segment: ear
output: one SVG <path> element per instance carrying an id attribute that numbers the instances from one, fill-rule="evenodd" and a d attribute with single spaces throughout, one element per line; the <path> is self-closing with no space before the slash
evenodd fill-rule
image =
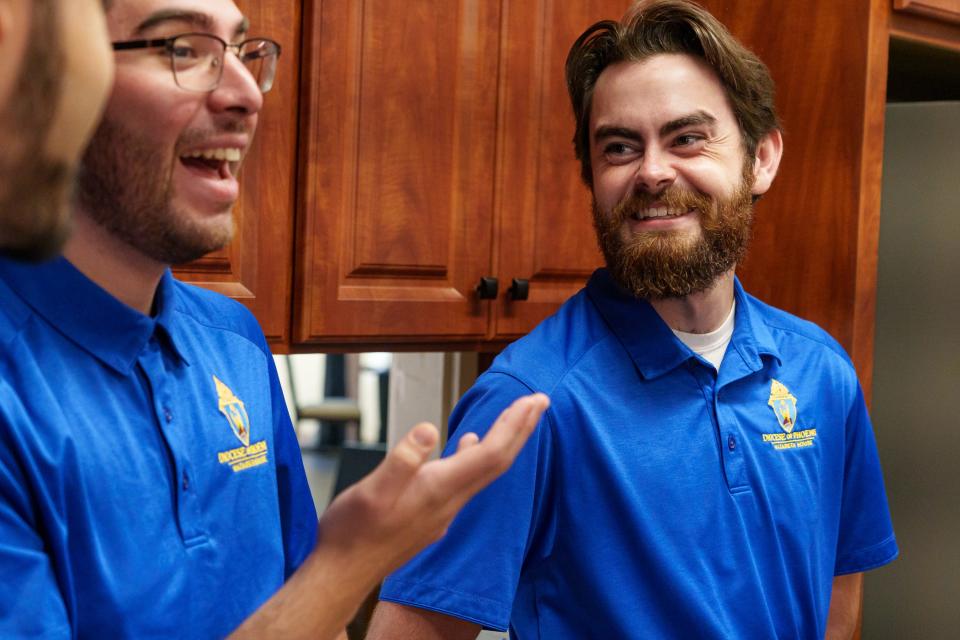
<path id="1" fill-rule="evenodd" d="M 762 137 L 757 146 L 753 167 L 754 181 L 751 191 L 754 196 L 764 195 L 770 187 L 777 173 L 783 150 L 782 134 L 777 128 Z"/>

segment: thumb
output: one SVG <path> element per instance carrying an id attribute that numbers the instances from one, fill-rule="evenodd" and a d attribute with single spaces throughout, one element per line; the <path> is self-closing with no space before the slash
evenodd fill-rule
<path id="1" fill-rule="evenodd" d="M 461 437 L 457 444 L 457 453 L 465 450 L 479 443 L 479 437 L 474 432 L 468 432 Z"/>
<path id="2" fill-rule="evenodd" d="M 439 439 L 439 434 L 435 426 L 425 422 L 418 424 L 406 434 L 394 448 L 388 452 L 386 458 L 368 477 L 372 490 L 381 495 L 399 494 L 420 468 L 428 459 Z"/>

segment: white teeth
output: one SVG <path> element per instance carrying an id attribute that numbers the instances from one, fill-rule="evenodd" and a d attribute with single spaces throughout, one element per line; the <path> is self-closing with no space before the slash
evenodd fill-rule
<path id="1" fill-rule="evenodd" d="M 664 217 L 672 217 L 682 215 L 687 212 L 676 209 L 670 209 L 662 207 L 657 207 L 638 212 L 636 218 L 641 219 Z"/>
<path id="2" fill-rule="evenodd" d="M 202 158 L 208 160 L 215 160 L 231 162 L 239 162 L 242 154 L 240 148 L 221 148 L 219 149 L 211 149 L 187 153 L 182 157 L 189 158 Z"/>

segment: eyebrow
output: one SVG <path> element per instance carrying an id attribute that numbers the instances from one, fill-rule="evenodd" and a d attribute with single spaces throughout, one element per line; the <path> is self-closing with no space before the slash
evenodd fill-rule
<path id="1" fill-rule="evenodd" d="M 717 121 L 715 117 L 702 109 L 688 115 L 669 121 L 661 127 L 659 133 L 661 137 L 665 136 L 687 127 L 701 125 L 714 125 Z M 636 130 L 627 127 L 619 126 L 605 125 L 597 128 L 594 134 L 595 140 L 617 137 L 642 142 L 642 135 Z"/>
<path id="2" fill-rule="evenodd" d="M 642 141 L 642 136 L 635 130 L 626 127 L 605 125 L 598 127 L 594 134 L 595 139 L 598 140 L 615 137 L 625 138 L 636 141 Z"/>
<path id="3" fill-rule="evenodd" d="M 185 23 L 200 31 L 213 31 L 213 19 L 207 14 L 200 12 L 181 9 L 167 9 L 155 12 L 142 21 L 137 27 L 134 34 L 139 35 L 157 26 L 170 22 L 178 22 Z M 245 35 L 249 29 L 249 21 L 248 17 L 243 17 L 234 30 L 234 37 Z"/>
<path id="4" fill-rule="evenodd" d="M 660 130 L 660 135 L 665 136 L 689 126 L 706 125 L 713 125 L 717 122 L 716 118 L 704 110 L 699 110 L 693 113 L 671 121 L 663 125 Z"/>

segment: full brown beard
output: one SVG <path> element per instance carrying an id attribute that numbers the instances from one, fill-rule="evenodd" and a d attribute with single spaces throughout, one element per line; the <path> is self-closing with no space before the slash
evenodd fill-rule
<path id="1" fill-rule="evenodd" d="M 593 204 L 593 218 L 599 244 L 606 260 L 607 267 L 617 283 L 637 298 L 657 299 L 682 297 L 711 288 L 719 277 L 739 263 L 745 256 L 751 235 L 752 221 L 752 163 L 746 162 L 742 173 L 741 182 L 729 198 L 717 199 L 673 186 L 659 193 L 635 192 L 608 212 L 601 211 L 595 198 Z M 651 231 L 631 234 L 629 238 L 624 237 L 628 219 L 655 202 L 672 209 L 693 210 L 700 214 L 700 233 L 695 235 L 674 231 Z"/>

